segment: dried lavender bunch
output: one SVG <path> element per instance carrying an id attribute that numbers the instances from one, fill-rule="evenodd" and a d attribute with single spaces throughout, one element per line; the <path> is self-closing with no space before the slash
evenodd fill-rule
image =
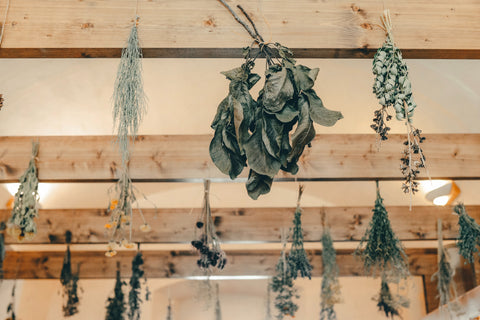
<path id="1" fill-rule="evenodd" d="M 199 238 L 190 242 L 200 255 L 200 257 L 197 261 L 197 265 L 202 269 L 217 268 L 221 270 L 224 268 L 227 261 L 225 252 L 220 248 L 220 241 L 217 235 L 216 235 L 214 223 L 212 217 L 209 197 L 210 185 L 210 180 L 205 180 L 204 185 L 204 194 L 203 207 L 200 219 L 196 222 L 196 228 L 201 230 L 202 232 Z"/>
<path id="2" fill-rule="evenodd" d="M 60 281 L 62 285 L 63 289 L 63 297 L 67 299 L 62 307 L 63 313 L 65 317 L 69 317 L 74 315 L 79 312 L 78 307 L 80 301 L 78 293 L 78 286 L 79 274 L 78 269 L 76 274 L 72 272 L 71 257 L 70 246 L 72 237 L 72 233 L 68 230 L 65 235 L 66 238 L 67 248 L 65 255 L 61 272 Z"/>
<path id="3" fill-rule="evenodd" d="M 307 277 L 311 280 L 311 273 L 312 267 L 308 259 L 307 254 L 304 248 L 303 239 L 303 231 L 302 227 L 301 218 L 302 211 L 300 207 L 300 200 L 305 186 L 299 185 L 299 191 L 297 205 L 293 222 L 294 226 L 293 227 L 292 243 L 290 251 L 288 258 L 289 269 L 292 274 L 293 279 L 297 279 L 298 273 L 303 278 Z"/>
<path id="4" fill-rule="evenodd" d="M 107 306 L 106 320 L 125 320 L 125 313 L 127 308 L 123 291 L 121 287 L 127 284 L 121 280 L 120 271 L 120 264 L 118 261 L 117 263 L 116 280 L 114 290 L 114 296 L 108 298 L 107 302 Z"/>
<path id="5" fill-rule="evenodd" d="M 222 320 L 222 315 L 220 302 L 219 295 L 219 286 L 217 282 L 216 287 L 216 295 L 215 312 L 215 320 Z"/>
<path id="6" fill-rule="evenodd" d="M 467 214 L 465 207 L 463 203 L 460 203 L 454 207 L 453 211 L 458 215 L 459 235 L 457 239 L 457 246 L 459 249 L 460 254 L 464 257 L 464 259 L 470 263 L 473 263 L 476 255 L 480 255 L 478 248 L 480 245 L 480 227 L 474 219 Z"/>
<path id="7" fill-rule="evenodd" d="M 339 275 L 339 271 L 336 259 L 336 252 L 333 246 L 333 242 L 328 228 L 324 226 L 324 230 L 322 236 L 322 266 L 323 272 L 322 276 L 321 297 L 321 305 L 320 320 L 337 320 L 336 313 L 333 306 L 341 301 L 340 285 L 338 277 Z"/>
<path id="8" fill-rule="evenodd" d="M 1 280 L 4 278 L 4 274 L 3 263 L 5 259 L 6 252 L 5 247 L 4 235 L 3 231 L 6 229 L 6 225 L 5 222 L 0 222 L 0 282 L 1 284 Z"/>
<path id="9" fill-rule="evenodd" d="M 130 286 L 130 289 L 128 297 L 128 306 L 129 304 L 128 319 L 131 320 L 140 320 L 141 310 L 140 308 L 143 301 L 141 298 L 141 278 L 144 277 L 144 271 L 142 267 L 144 263 L 143 257 L 141 252 L 139 250 L 132 261 L 132 274 L 129 282 Z"/>
<path id="10" fill-rule="evenodd" d="M 21 241 L 25 239 L 32 240 L 35 236 L 37 232 L 36 224 L 34 219 L 38 216 L 38 202 L 39 198 L 38 191 L 38 181 L 36 163 L 36 158 L 39 146 L 38 142 L 32 142 L 32 155 L 27 169 L 19 180 L 20 184 L 14 200 L 13 209 L 7 224 L 7 233 Z"/>
<path id="11" fill-rule="evenodd" d="M 397 295 L 392 295 L 388 283 L 386 279 L 382 278 L 381 287 L 380 291 L 377 297 L 374 298 L 375 301 L 377 301 L 377 306 L 379 310 L 385 312 L 386 317 L 391 317 L 392 319 L 396 316 L 400 316 L 399 309 L 402 307 L 409 308 L 409 302 L 403 296 Z"/>
<path id="12" fill-rule="evenodd" d="M 399 240 L 393 231 L 388 217 L 388 213 L 383 203 L 383 199 L 380 194 L 378 181 L 376 182 L 377 196 L 373 212 L 373 216 L 371 221 L 354 254 L 358 255 L 362 258 L 366 272 L 376 276 L 380 274 L 387 276 L 389 281 L 393 281 L 397 282 L 401 279 L 405 279 L 409 276 L 408 263 L 407 265 L 408 258 Z"/>

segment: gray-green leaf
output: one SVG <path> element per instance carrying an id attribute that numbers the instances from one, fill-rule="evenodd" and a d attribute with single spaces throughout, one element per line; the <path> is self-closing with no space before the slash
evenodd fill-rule
<path id="1" fill-rule="evenodd" d="M 273 183 L 273 178 L 268 176 L 259 174 L 252 170 L 250 170 L 248 179 L 246 185 L 247 190 L 248 194 L 253 200 L 257 200 L 260 195 L 266 194 L 270 192 L 272 181 Z"/>
<path id="2" fill-rule="evenodd" d="M 330 110 L 325 108 L 321 99 L 316 95 L 315 91 L 311 89 L 304 92 L 308 99 L 309 105 L 310 118 L 315 122 L 321 125 L 329 127 L 334 125 L 337 121 L 343 118 L 343 116 L 341 112 Z"/>
<path id="3" fill-rule="evenodd" d="M 278 68 L 270 68 L 266 73 L 266 81 L 264 86 L 263 103 L 264 108 L 269 112 L 272 113 L 280 112 L 283 108 L 288 100 L 292 99 L 294 92 L 294 88 L 291 80 L 289 76 L 286 68 L 281 68 L 279 71 Z"/>

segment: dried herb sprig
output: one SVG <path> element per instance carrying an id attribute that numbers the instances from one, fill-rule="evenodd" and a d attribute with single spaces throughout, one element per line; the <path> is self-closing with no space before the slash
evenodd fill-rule
<path id="1" fill-rule="evenodd" d="M 293 222 L 292 241 L 290 252 L 288 256 L 289 269 L 290 269 L 293 278 L 296 279 L 299 273 L 302 278 L 307 278 L 311 279 L 311 271 L 313 268 L 309 261 L 307 254 L 304 248 L 303 238 L 303 230 L 302 226 L 301 219 L 302 210 L 300 206 L 300 202 L 304 189 L 304 185 L 299 185 L 297 205 Z"/>
<path id="2" fill-rule="evenodd" d="M 215 133 L 210 145 L 210 154 L 213 161 L 220 171 L 228 175 L 234 180 L 248 163 L 250 170 L 246 186 L 249 196 L 254 199 L 269 192 L 275 175 L 281 170 L 295 175 L 299 170 L 298 161 L 306 147 L 310 145 L 315 136 L 314 122 L 324 126 L 332 126 L 343 117 L 341 113 L 326 109 L 313 88 L 319 69 L 313 69 L 297 64 L 290 49 L 278 43 L 265 43 L 252 20 L 242 7 L 238 7 L 249 23 L 242 20 L 224 0 L 219 0 L 248 32 L 253 39 L 253 43 L 244 49 L 244 62 L 240 67 L 222 73 L 231 81 L 228 96 L 220 104 L 212 124 Z M 259 80 L 260 76 L 251 72 L 256 60 L 260 56 L 264 56 L 266 60 L 265 83 L 256 101 L 252 97 L 249 91 Z M 259 51 L 254 51 L 253 47 L 258 45 Z M 294 129 L 290 139 L 290 132 Z"/>
<path id="3" fill-rule="evenodd" d="M 459 203 L 453 209 L 454 213 L 458 215 L 459 234 L 456 245 L 459 249 L 460 254 L 464 257 L 464 259 L 470 263 L 473 263 L 476 255 L 480 256 L 478 247 L 480 246 L 480 227 L 474 219 L 468 215 L 468 214 L 463 203 Z"/>
<path id="4" fill-rule="evenodd" d="M 215 295 L 216 293 L 215 311 L 215 320 L 222 320 L 222 316 L 220 300 L 219 293 L 219 286 L 217 282 L 216 286 Z"/>
<path id="5" fill-rule="evenodd" d="M 8 318 L 5 320 L 16 320 L 15 307 L 15 296 L 16 286 L 16 282 L 15 280 L 11 293 L 11 298 L 10 302 L 7 307 L 7 312 Z"/>
<path id="6" fill-rule="evenodd" d="M 36 224 L 34 219 L 38 216 L 38 203 L 39 199 L 38 190 L 38 181 L 36 163 L 36 159 L 38 152 L 39 146 L 38 142 L 32 142 L 32 152 L 28 167 L 19 180 L 20 184 L 17 193 L 15 194 L 13 208 L 12 212 L 7 224 L 7 233 L 21 241 L 25 239 L 32 240 L 35 236 L 37 232 Z"/>
<path id="7" fill-rule="evenodd" d="M 396 316 L 400 316 L 399 309 L 403 307 L 408 309 L 409 305 L 409 301 L 405 297 L 398 295 L 392 295 L 388 283 L 386 279 L 382 277 L 380 293 L 374 299 L 377 303 L 379 310 L 384 312 L 387 317 L 391 317 L 392 319 Z"/>
<path id="8" fill-rule="evenodd" d="M 130 289 L 128 297 L 128 306 L 129 304 L 128 319 L 131 320 L 140 320 L 142 299 L 141 296 L 141 280 L 144 275 L 144 270 L 142 269 L 144 262 L 142 252 L 138 251 L 132 261 L 132 272 L 131 277 L 129 282 L 130 286 Z"/>
<path id="9" fill-rule="evenodd" d="M 5 247 L 4 232 L 5 228 L 6 230 L 6 225 L 4 221 L 0 222 L 0 282 L 1 284 L 1 280 L 4 278 L 4 274 L 3 263 L 5 259 L 6 253 Z"/>
<path id="10" fill-rule="evenodd" d="M 336 260 L 336 252 L 333 246 L 333 242 L 328 227 L 324 227 L 322 238 L 322 270 L 323 268 L 321 291 L 321 305 L 320 320 L 336 320 L 336 313 L 333 306 L 341 301 L 341 296 L 339 278 L 338 280 L 339 270 Z"/>
<path id="11" fill-rule="evenodd" d="M 138 20 L 138 16 L 136 22 L 132 27 L 130 34 L 125 47 L 123 48 L 115 82 L 115 87 L 113 95 L 113 111 L 114 127 L 117 131 L 117 141 L 119 145 L 122 161 L 122 167 L 126 168 L 129 158 L 129 150 L 130 136 L 135 140 L 141 120 L 146 112 L 146 97 L 143 89 L 142 66 L 142 50 L 139 43 L 137 26 Z"/>
<path id="12" fill-rule="evenodd" d="M 121 287 L 127 284 L 121 280 L 120 269 L 120 262 L 117 262 L 116 280 L 114 290 L 114 296 L 107 299 L 107 304 L 106 320 L 125 320 L 125 313 L 127 309 L 125 298 L 124 294 Z"/>
<path id="13" fill-rule="evenodd" d="M 409 276 L 408 263 L 407 265 L 408 258 L 401 243 L 393 231 L 388 217 L 388 213 L 383 203 L 383 199 L 380 194 L 379 185 L 377 180 L 376 185 L 376 193 L 377 195 L 373 212 L 373 216 L 365 233 L 361 240 L 359 245 L 354 254 L 362 258 L 366 272 L 374 276 L 381 275 L 387 276 L 388 280 L 396 282 Z"/>
<path id="14" fill-rule="evenodd" d="M 173 315 L 171 299 L 169 297 L 169 300 L 167 308 L 167 313 L 166 320 L 173 320 Z"/>
<path id="15" fill-rule="evenodd" d="M 78 307 L 80 301 L 78 293 L 79 287 L 78 288 L 79 273 L 78 269 L 76 274 L 72 272 L 71 257 L 70 246 L 72 238 L 72 233 L 68 230 L 65 235 L 66 239 L 67 247 L 64 258 L 63 265 L 61 272 L 60 279 L 63 289 L 63 297 L 67 299 L 62 307 L 63 313 L 65 317 L 69 317 L 74 315 L 79 312 Z"/>
<path id="16" fill-rule="evenodd" d="M 223 269 L 227 262 L 226 253 L 220 248 L 220 241 L 216 233 L 211 211 L 209 195 L 210 189 L 210 180 L 204 180 L 204 192 L 203 207 L 200 218 L 196 223 L 196 228 L 202 231 L 199 238 L 191 242 L 192 246 L 196 249 L 200 256 L 197 262 L 198 267 L 202 269 L 208 269 L 212 268 Z"/>

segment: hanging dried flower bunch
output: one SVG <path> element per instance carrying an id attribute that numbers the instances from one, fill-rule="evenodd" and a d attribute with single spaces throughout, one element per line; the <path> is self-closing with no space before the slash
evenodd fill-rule
<path id="1" fill-rule="evenodd" d="M 39 146 L 38 142 L 32 142 L 32 155 L 27 169 L 21 177 L 19 181 L 20 183 L 17 193 L 15 195 L 13 207 L 10 218 L 7 225 L 7 233 L 21 241 L 25 239 L 32 240 L 35 236 L 37 232 L 36 224 L 34 219 L 38 216 L 38 202 L 39 198 L 38 191 L 38 181 L 36 163 L 36 159 L 38 152 Z"/>
<path id="2" fill-rule="evenodd" d="M 336 259 L 336 252 L 333 246 L 333 242 L 328 227 L 325 227 L 322 235 L 322 270 L 323 268 L 321 291 L 321 305 L 320 320 L 337 320 L 336 313 L 333 306 L 341 301 L 341 297 L 340 286 L 338 277 L 339 275 L 339 271 Z"/>
<path id="3" fill-rule="evenodd" d="M 144 270 L 142 269 L 144 262 L 142 253 L 139 250 L 132 261 L 132 272 L 131 277 L 129 282 L 130 286 L 130 289 L 128 297 L 128 306 L 129 304 L 128 319 L 131 320 L 140 320 L 142 299 L 140 296 L 141 294 L 141 278 L 144 277 Z"/>
<path id="4" fill-rule="evenodd" d="M 294 317 L 296 312 L 298 309 L 298 305 L 294 301 L 294 299 L 298 299 L 297 288 L 295 287 L 290 266 L 287 260 L 286 247 L 286 236 L 282 236 L 282 240 L 283 246 L 280 258 L 276 266 L 276 275 L 272 277 L 271 284 L 272 292 L 276 293 L 275 302 L 275 308 L 278 310 L 277 319 L 282 320 L 286 316 Z"/>
<path id="5" fill-rule="evenodd" d="M 4 274 L 3 263 L 5 259 L 6 252 L 5 248 L 4 231 L 6 229 L 6 225 L 5 222 L 0 222 L 0 282 L 1 284 L 1 280 L 4 278 Z"/>
<path id="6" fill-rule="evenodd" d="M 16 280 L 12 288 L 11 295 L 11 300 L 7 307 L 7 312 L 8 318 L 5 319 L 8 320 L 16 320 L 15 307 L 15 298 L 16 284 Z"/>
<path id="7" fill-rule="evenodd" d="M 404 144 L 406 146 L 401 160 L 401 170 L 405 180 L 401 187 L 403 191 L 412 195 L 418 191 L 418 183 L 416 180 L 417 176 L 420 172 L 420 168 L 426 168 L 426 164 L 421 145 L 425 139 L 421 135 L 421 131 L 412 125 L 414 110 L 417 106 L 412 97 L 411 83 L 408 76 L 408 69 L 405 61 L 403 60 L 401 51 L 395 44 L 393 38 L 391 20 L 389 10 L 385 10 L 382 20 L 386 33 L 386 40 L 382 47 L 380 47 L 374 57 L 372 70 L 375 76 L 373 91 L 380 103 L 381 109 L 375 111 L 372 127 L 382 140 L 387 140 L 389 128 L 386 124 L 392 117 L 388 112 L 388 107 L 393 107 L 397 120 L 404 121 L 407 128 L 407 138 Z"/>
<path id="8" fill-rule="evenodd" d="M 65 255 L 61 272 L 60 281 L 62 285 L 63 289 L 63 296 L 66 300 L 62 308 L 63 310 L 64 317 L 69 317 L 74 315 L 79 312 L 78 307 L 80 301 L 78 293 L 78 289 L 79 272 L 75 273 L 72 272 L 71 257 L 70 246 L 72 238 L 72 233 L 68 230 L 65 235 L 66 238 L 67 248 Z"/>
<path id="9" fill-rule="evenodd" d="M 366 272 L 370 273 L 374 276 L 381 275 L 387 277 L 388 281 L 392 281 L 397 282 L 409 276 L 408 263 L 407 265 L 408 258 L 404 251 L 403 247 L 393 231 L 388 217 L 388 213 L 383 204 L 383 199 L 380 194 L 379 185 L 377 180 L 376 187 L 377 197 L 375 203 L 375 207 L 373 210 L 373 216 L 371 221 L 354 254 L 358 255 L 362 258 Z"/>
<path id="10" fill-rule="evenodd" d="M 211 212 L 209 195 L 210 189 L 210 180 L 204 180 L 204 192 L 203 207 L 200 218 L 196 223 L 196 228 L 202 231 L 198 239 L 191 242 L 192 246 L 196 249 L 200 256 L 197 262 L 198 267 L 206 270 L 212 267 L 212 268 L 223 269 L 227 262 L 226 253 L 220 248 L 220 241 L 217 235 L 216 235 L 214 223 Z"/>
<path id="11" fill-rule="evenodd" d="M 302 211 L 300 206 L 300 202 L 304 189 L 304 185 L 299 185 L 299 189 L 298 196 L 297 205 L 293 222 L 294 225 L 293 228 L 292 245 L 288 257 L 289 268 L 292 274 L 292 278 L 296 279 L 299 273 L 302 278 L 307 278 L 311 279 L 311 271 L 313 268 L 310 263 L 306 252 L 304 248 L 303 239 L 303 230 L 301 221 L 301 217 Z"/>
<path id="12" fill-rule="evenodd" d="M 396 316 L 400 316 L 399 311 L 400 307 L 409 308 L 409 302 L 403 296 L 397 295 L 392 295 L 388 283 L 386 279 L 382 277 L 381 286 L 380 292 L 379 292 L 378 296 L 373 299 L 377 302 L 377 306 L 379 310 L 385 312 L 386 317 L 391 317 L 392 319 Z"/>
<path id="13" fill-rule="evenodd" d="M 314 122 L 324 126 L 332 126 L 343 117 L 341 112 L 327 110 L 313 88 L 319 69 L 311 69 L 302 65 L 297 65 L 292 52 L 287 48 L 278 43 L 265 43 L 251 19 L 241 6 L 238 7 L 251 25 L 251 28 L 236 14 L 224 0 L 219 0 L 247 31 L 254 40 L 251 46 L 244 48 L 245 63 L 239 67 L 222 73 L 231 81 L 228 95 L 220 104 L 212 124 L 215 133 L 210 145 L 210 154 L 214 163 L 222 173 L 229 175 L 231 179 L 236 178 L 248 164 L 250 171 L 246 185 L 249 196 L 254 199 L 269 192 L 275 175 L 281 170 L 296 174 L 299 168 L 297 163 L 305 148 L 310 145 L 315 136 Z M 259 55 L 264 55 L 267 63 L 264 86 L 255 102 L 249 91 L 259 80 L 260 76 L 251 72 Z M 258 45 L 259 52 L 252 50 L 254 45 Z M 290 132 L 295 128 L 290 139 Z"/>
<path id="14" fill-rule="evenodd" d="M 172 309 L 172 305 L 171 300 L 169 297 L 169 302 L 167 308 L 167 313 L 166 320 L 173 320 Z"/>
<path id="15" fill-rule="evenodd" d="M 215 320 L 222 320 L 222 315 L 220 302 L 219 293 L 219 286 L 217 282 L 216 287 L 216 295 L 215 312 Z"/>
<path id="16" fill-rule="evenodd" d="M 114 290 L 114 296 L 107 299 L 107 304 L 106 320 L 125 320 L 125 313 L 127 308 L 123 291 L 121 287 L 127 284 L 121 280 L 120 271 L 120 262 L 117 262 L 116 280 Z"/>
<path id="17" fill-rule="evenodd" d="M 476 254 L 480 256 L 478 248 L 480 245 L 480 227 L 474 219 L 467 214 L 464 204 L 460 203 L 454 207 L 454 213 L 458 214 L 459 235 L 457 241 L 457 246 L 459 249 L 460 254 L 464 257 L 464 259 L 470 263 L 474 262 Z"/>

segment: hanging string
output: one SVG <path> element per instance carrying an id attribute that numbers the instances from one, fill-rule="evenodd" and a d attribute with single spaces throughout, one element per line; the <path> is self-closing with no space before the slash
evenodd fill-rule
<path id="1" fill-rule="evenodd" d="M 9 9 L 10 4 L 10 0 L 7 0 L 6 9 L 5 8 L 4 18 L 2 24 L 2 28 L 0 34 L 0 48 L 3 40 L 4 31 L 7 19 L 7 17 Z"/>

